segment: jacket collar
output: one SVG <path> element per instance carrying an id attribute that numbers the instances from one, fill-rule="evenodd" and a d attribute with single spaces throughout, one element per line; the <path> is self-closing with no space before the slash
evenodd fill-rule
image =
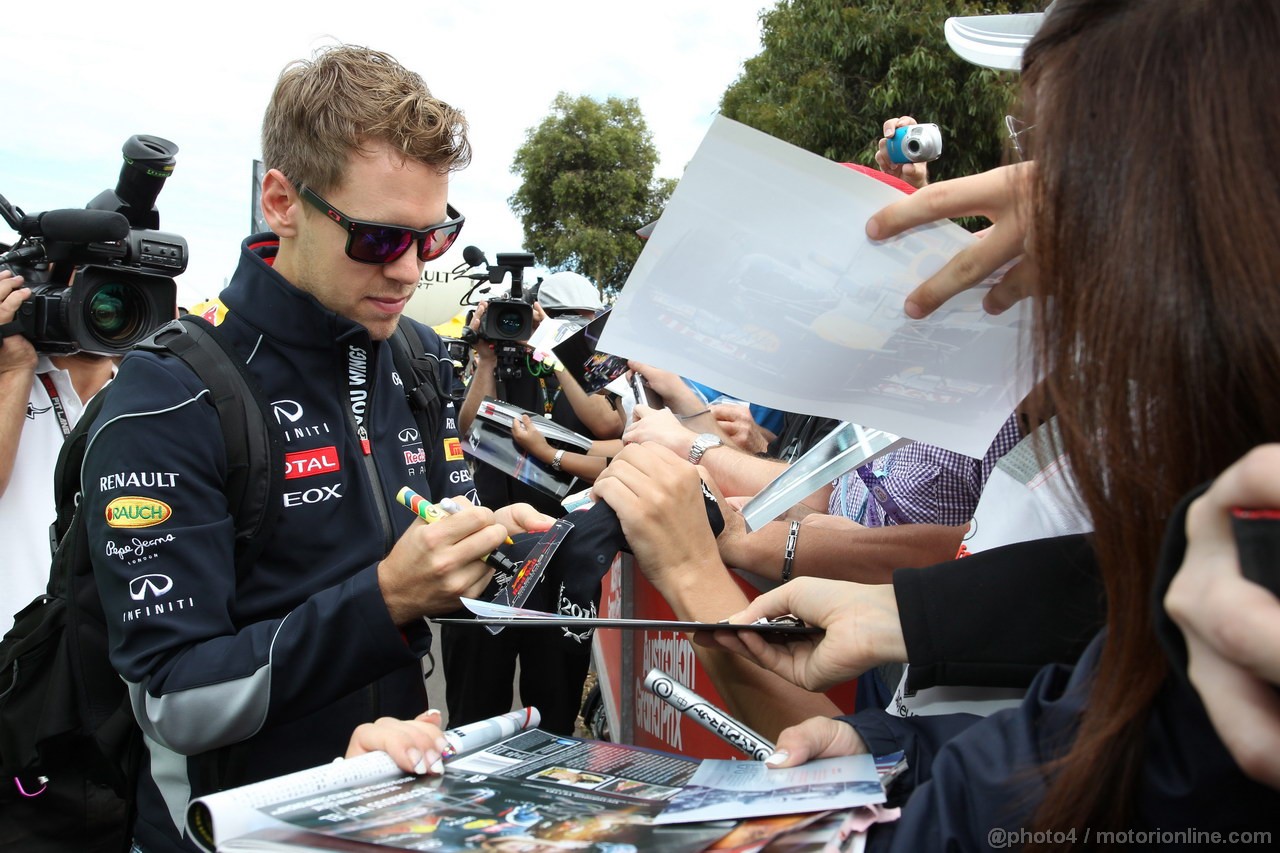
<path id="1" fill-rule="evenodd" d="M 242 244 L 239 265 L 229 284 L 222 292 L 221 299 L 231 311 L 253 327 L 291 347 L 307 349 L 331 349 L 335 343 L 353 339 L 363 339 L 368 344 L 368 332 L 363 326 L 326 308 L 312 295 L 298 288 L 283 277 L 272 266 L 279 246 L 278 238 L 269 231 L 249 236 Z"/>

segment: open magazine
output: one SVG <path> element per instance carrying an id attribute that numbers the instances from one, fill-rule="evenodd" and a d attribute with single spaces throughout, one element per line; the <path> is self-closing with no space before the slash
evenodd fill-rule
<path id="1" fill-rule="evenodd" d="M 399 770 L 385 753 L 373 753 L 199 798 L 188 806 L 187 833 L 207 851 L 329 850 L 374 851 L 389 849 L 435 851 L 529 849 L 543 844 L 604 853 L 644 850 L 695 851 L 704 849 L 733 829 L 733 822 L 702 822 L 670 827 L 657 826 L 652 821 L 697 769 L 698 761 L 635 747 L 563 737 L 530 728 L 489 747 L 449 759 L 443 777 L 414 776 Z"/>
<path id="2" fill-rule="evenodd" d="M 555 344 L 552 350 L 556 358 L 588 394 L 600 390 L 625 373 L 628 368 L 627 360 L 598 350 L 599 339 L 608 321 L 611 309 L 606 309 L 585 325 Z"/>

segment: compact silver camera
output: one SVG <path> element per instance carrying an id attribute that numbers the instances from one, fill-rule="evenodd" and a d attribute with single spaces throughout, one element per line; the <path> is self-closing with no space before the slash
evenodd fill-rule
<path id="1" fill-rule="evenodd" d="M 893 137 L 887 140 L 886 147 L 891 161 L 898 164 L 928 162 L 936 159 L 942 154 L 942 138 L 940 130 L 936 124 L 919 124 L 898 128 Z"/>

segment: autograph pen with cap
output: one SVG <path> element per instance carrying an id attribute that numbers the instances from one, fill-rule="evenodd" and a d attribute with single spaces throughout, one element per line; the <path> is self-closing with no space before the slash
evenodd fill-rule
<path id="1" fill-rule="evenodd" d="M 451 501 L 447 501 L 454 509 L 449 510 L 443 506 L 444 502 L 439 505 L 434 505 L 407 486 L 400 489 L 396 497 L 398 502 L 416 514 L 426 523 L 433 523 L 460 511 L 461 507 Z M 492 567 L 500 571 L 513 574 L 519 570 L 519 565 L 497 550 L 484 556 L 484 561 Z"/>

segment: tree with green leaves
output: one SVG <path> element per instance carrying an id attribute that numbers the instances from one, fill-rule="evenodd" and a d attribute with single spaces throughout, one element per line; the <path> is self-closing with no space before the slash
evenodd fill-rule
<path id="1" fill-rule="evenodd" d="M 522 222 L 525 248 L 550 270 L 574 270 L 593 280 L 603 295 L 616 292 L 622 285 L 642 247 L 635 229 L 657 218 L 674 188 L 675 180 L 654 178 L 658 154 L 636 99 L 609 98 L 602 103 L 588 96 L 572 97 L 562 91 L 553 101 L 551 113 L 536 127 L 527 130 L 525 140 L 517 151 L 512 169 L 523 181 L 508 203 Z"/>
<path id="2" fill-rule="evenodd" d="M 1017 74 L 975 67 L 956 56 L 945 42 L 943 26 L 949 16 L 1041 11 L 1045 0 L 1001 2 L 963 2 L 959 0 L 781 0 L 774 8 L 761 12 L 762 48 L 722 96 L 722 114 L 835 161 L 874 165 L 874 152 L 885 120 L 904 115 L 939 125 L 943 135 L 943 157 L 930 165 L 931 177 L 938 179 L 975 173 L 1000 165 L 1004 143 L 1003 116 L 1010 110 L 1017 87 Z"/>

